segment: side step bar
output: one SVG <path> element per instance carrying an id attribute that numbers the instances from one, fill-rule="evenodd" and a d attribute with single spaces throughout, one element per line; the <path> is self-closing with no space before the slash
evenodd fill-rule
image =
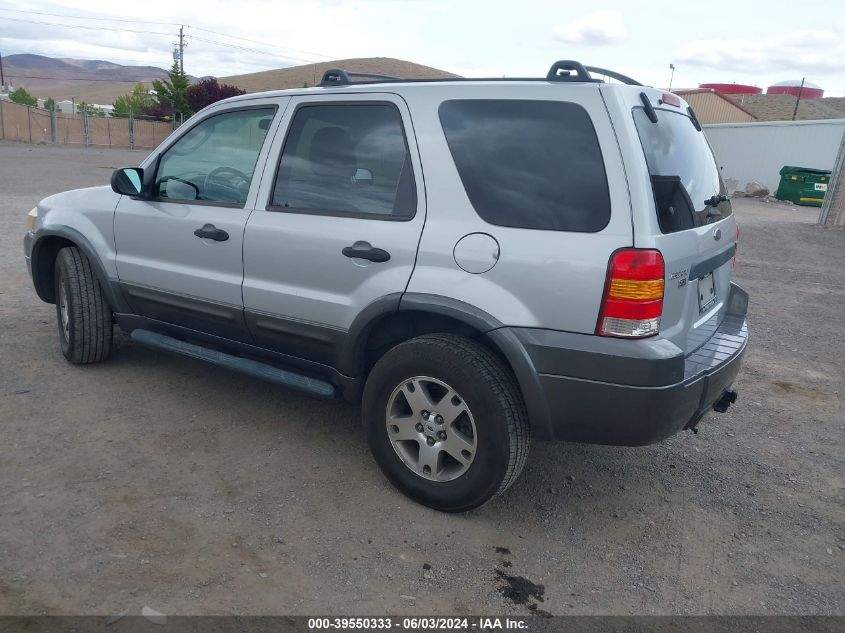
<path id="1" fill-rule="evenodd" d="M 190 357 L 276 383 L 324 399 L 336 397 L 336 389 L 330 383 L 299 374 L 256 361 L 236 356 L 143 329 L 134 329 L 129 336 L 140 344 Z"/>

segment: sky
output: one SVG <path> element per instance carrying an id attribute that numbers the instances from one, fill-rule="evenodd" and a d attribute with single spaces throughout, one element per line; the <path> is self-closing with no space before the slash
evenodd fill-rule
<path id="1" fill-rule="evenodd" d="M 185 25 L 188 46 L 185 52 L 185 70 L 190 74 L 224 76 L 333 59 L 382 56 L 408 60 L 471 77 L 544 76 L 553 61 L 566 58 L 622 72 L 648 85 L 668 87 L 672 63 L 675 67 L 672 88 L 691 88 L 703 82 L 737 82 L 766 87 L 778 81 L 803 78 L 824 88 L 826 96 L 845 97 L 845 4 L 837 0 L 750 0 L 666 1 L 627 2 L 608 0 L 598 3 L 539 0 L 186 0 L 152 0 L 124 3 L 113 0 L 0 1 L 0 50 L 4 55 L 27 53 L 169 67 L 180 23 Z"/>

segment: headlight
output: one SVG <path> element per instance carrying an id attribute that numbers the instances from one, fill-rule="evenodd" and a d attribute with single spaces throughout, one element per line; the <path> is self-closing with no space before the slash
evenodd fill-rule
<path id="1" fill-rule="evenodd" d="M 37 207 L 35 207 L 29 211 L 27 215 L 26 224 L 28 230 L 32 230 L 37 220 L 38 216 L 38 211 Z"/>

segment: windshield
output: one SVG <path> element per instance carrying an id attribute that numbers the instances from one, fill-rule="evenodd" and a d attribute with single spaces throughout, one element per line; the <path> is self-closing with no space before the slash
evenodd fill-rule
<path id="1" fill-rule="evenodd" d="M 664 234 L 685 230 L 720 220 L 731 214 L 730 202 L 724 201 L 713 207 L 704 203 L 715 195 L 725 195 L 726 191 L 709 145 L 702 131 L 697 130 L 690 118 L 686 115 L 661 109 L 657 111 L 658 120 L 655 124 L 650 120 L 643 109 L 638 107 L 633 110 L 634 121 L 642 144 L 651 179 L 660 228 Z"/>

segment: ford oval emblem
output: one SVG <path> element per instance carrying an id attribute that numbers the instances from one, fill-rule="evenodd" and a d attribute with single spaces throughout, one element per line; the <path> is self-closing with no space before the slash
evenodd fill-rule
<path id="1" fill-rule="evenodd" d="M 714 240 L 719 241 L 722 235 L 721 229 L 718 228 L 714 230 L 713 236 Z"/>

